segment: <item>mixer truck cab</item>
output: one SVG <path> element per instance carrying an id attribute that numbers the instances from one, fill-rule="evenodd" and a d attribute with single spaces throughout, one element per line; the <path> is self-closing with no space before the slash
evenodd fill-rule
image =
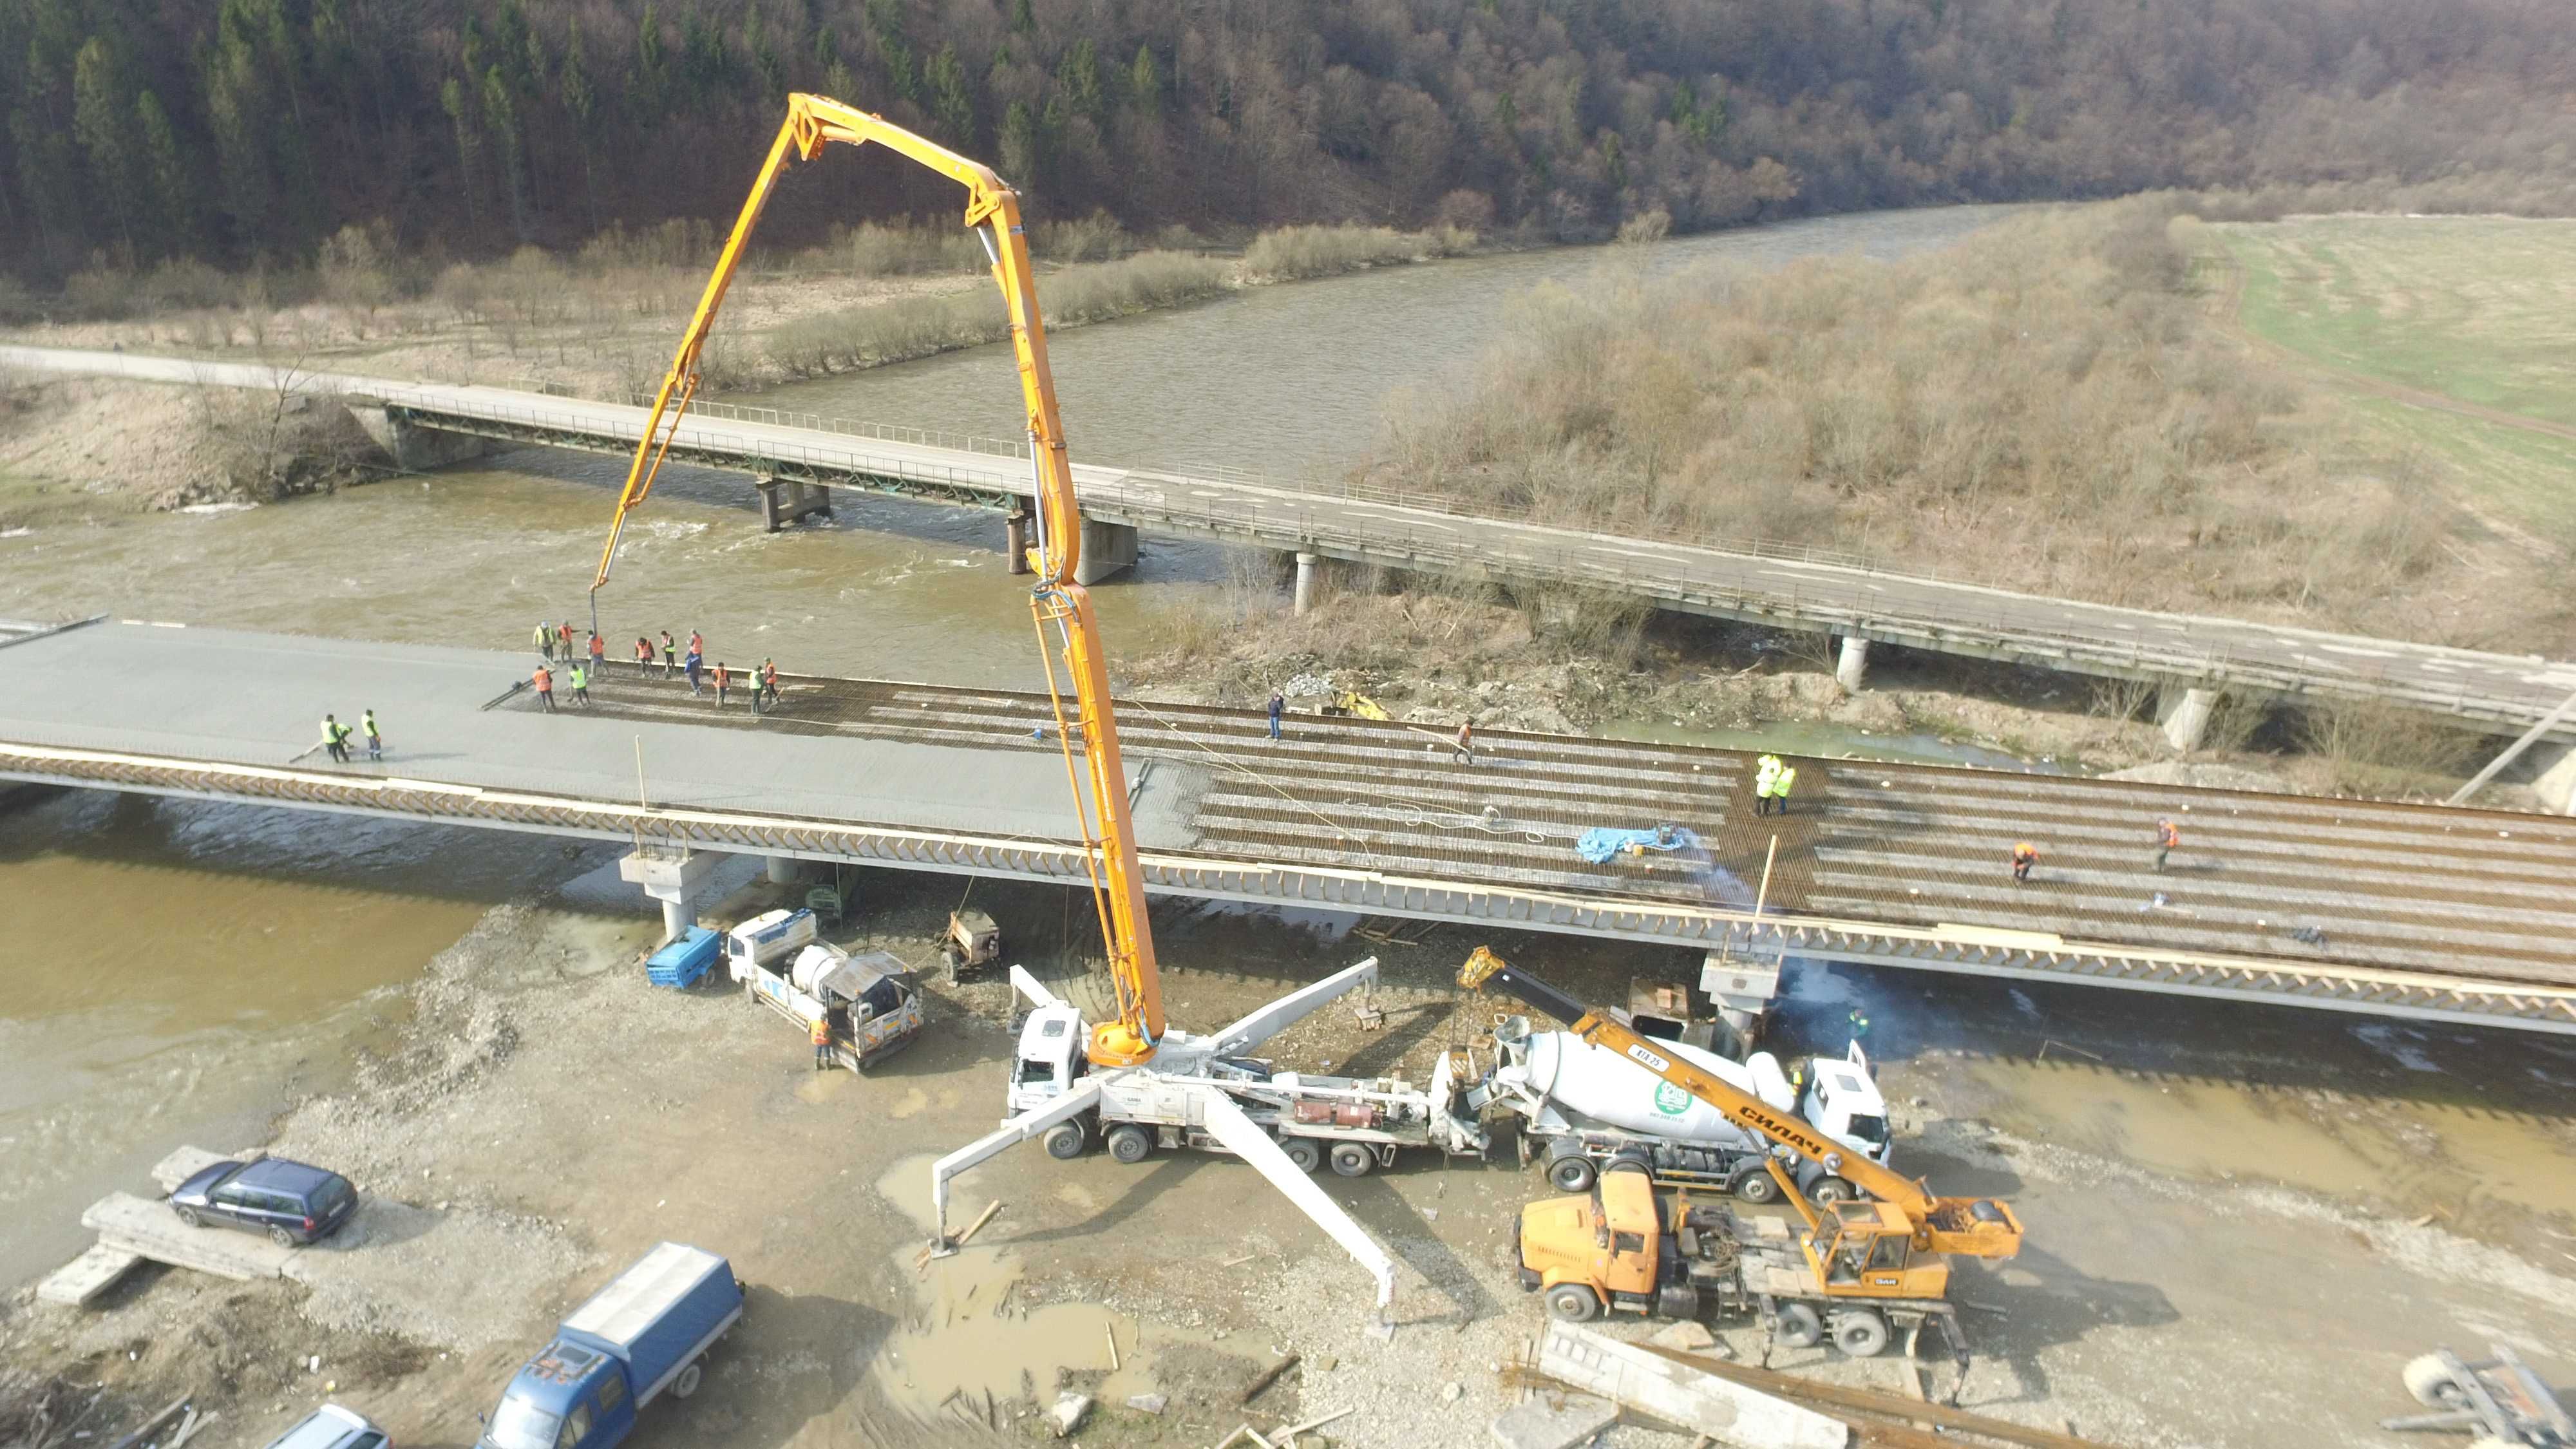
<path id="1" fill-rule="evenodd" d="M 1078 1007 L 1058 1001 L 1033 1007 L 1021 1021 L 1012 1073 L 1006 1090 L 1005 1115 L 1015 1115 L 1044 1105 L 1068 1091 L 1088 1069 L 1086 1026 Z"/>

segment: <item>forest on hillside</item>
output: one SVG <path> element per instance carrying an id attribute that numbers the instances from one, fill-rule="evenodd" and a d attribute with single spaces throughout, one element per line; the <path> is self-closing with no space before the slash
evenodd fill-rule
<path id="1" fill-rule="evenodd" d="M 1298 221 L 1433 223 L 1577 240 L 1659 209 L 1683 230 L 1790 214 L 1952 201 L 2108 196 L 2161 186 L 2434 185 L 2493 210 L 2559 207 L 2576 157 L 2576 29 L 2556 0 L 1655 0 L 181 0 L 0 0 L 0 268 L 39 285 L 98 262 L 294 266 L 352 224 L 402 249 L 464 258 L 575 244 L 611 228 L 732 214 L 791 90 L 816 90 L 879 111 L 997 165 L 1040 218 L 1105 212 L 1138 230 L 1176 223 L 1213 232 Z M 954 190 L 886 158 L 842 159 L 781 187 L 769 238 L 810 239 L 834 221 L 949 212 Z"/>

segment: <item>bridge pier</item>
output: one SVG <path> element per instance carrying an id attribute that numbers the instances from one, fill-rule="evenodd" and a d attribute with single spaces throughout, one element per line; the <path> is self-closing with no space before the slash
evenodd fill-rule
<path id="1" fill-rule="evenodd" d="M 778 885 L 793 885 L 798 878 L 799 863 L 795 857 L 772 855 L 765 858 L 764 872 L 767 883 Z"/>
<path id="2" fill-rule="evenodd" d="M 1294 554 L 1295 566 L 1294 595 L 1294 615 L 1301 616 L 1307 614 L 1319 600 L 1321 584 L 1321 557 L 1308 551 Z"/>
<path id="3" fill-rule="evenodd" d="M 831 516 L 830 490 L 826 485 L 765 477 L 754 480 L 760 496 L 763 523 L 765 532 L 777 532 L 789 524 L 811 515 Z"/>
<path id="4" fill-rule="evenodd" d="M 2179 751 L 2189 752 L 2202 746 L 2217 699 L 2217 691 L 2211 689 L 2166 687 L 2158 693 L 2158 721 L 2172 747 Z"/>
<path id="5" fill-rule="evenodd" d="M 641 885 L 647 895 L 661 903 L 666 942 L 678 939 L 694 922 L 695 897 L 700 883 L 727 858 L 717 852 L 699 852 L 665 846 L 645 845 L 621 859 L 620 878 Z"/>
<path id="6" fill-rule="evenodd" d="M 350 398 L 345 405 L 370 439 L 390 457 L 395 467 L 405 471 L 423 471 L 482 456 L 494 449 L 490 440 L 472 434 L 435 430 L 421 426 L 385 404 Z"/>
<path id="7" fill-rule="evenodd" d="M 1135 526 L 1093 521 L 1087 518 L 1081 522 L 1080 554 L 1075 581 L 1086 586 L 1135 566 L 1138 558 L 1138 533 Z"/>
<path id="8" fill-rule="evenodd" d="M 1836 681 L 1845 692 L 1855 694 L 1863 690 L 1871 641 L 1857 636 L 1844 636 L 1840 641 L 1835 673 Z"/>
<path id="9" fill-rule="evenodd" d="M 1778 989 L 1781 962 L 1746 960 L 1722 949 L 1705 954 L 1700 981 L 1701 989 L 1716 1005 L 1721 1020 L 1734 1037 L 1733 1049 L 1723 1053 L 1739 1059 L 1758 1042 L 1765 1018 Z"/>
<path id="10" fill-rule="evenodd" d="M 2576 816 L 2576 745 L 2541 745 L 2533 750 L 2538 770 L 2533 779 L 2533 788 L 2545 805 L 2566 815 Z"/>
<path id="11" fill-rule="evenodd" d="M 1016 506 L 1005 518 L 1007 570 L 1010 575 L 1025 575 L 1033 572 L 1028 558 L 1028 527 L 1031 517 L 1024 506 Z"/>

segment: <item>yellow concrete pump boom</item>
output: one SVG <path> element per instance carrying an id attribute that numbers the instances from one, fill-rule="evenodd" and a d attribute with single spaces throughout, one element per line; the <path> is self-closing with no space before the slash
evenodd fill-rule
<path id="1" fill-rule="evenodd" d="M 700 380 L 700 353 L 770 194 L 791 160 L 814 160 L 828 143 L 878 144 L 956 181 L 968 191 L 964 222 L 983 244 L 1006 303 L 1027 415 L 1039 526 L 1032 560 L 1039 580 L 1031 595 L 1070 777 L 1074 775 L 1072 742 L 1079 735 L 1089 778 L 1073 783 L 1094 885 L 1120 1016 L 1095 1028 L 1088 1055 L 1102 1066 L 1126 1066 L 1149 1061 L 1166 1027 L 1105 661 L 1092 604 L 1076 576 L 1082 531 L 1016 193 L 988 168 L 869 113 L 828 98 L 800 93 L 788 97 L 788 113 L 726 242 L 662 385 L 637 448 L 591 588 L 594 593 L 609 580 L 626 517 L 647 498 Z M 1059 655 L 1073 686 L 1078 716 L 1069 722 L 1055 676 Z"/>
<path id="2" fill-rule="evenodd" d="M 1937 1197 L 1924 1185 L 1824 1136 L 1794 1112 L 1783 1112 L 1660 1046 L 1625 1024 L 1528 975 L 1480 945 L 1462 966 L 1457 979 L 1461 988 L 1481 989 L 1489 984 L 1564 1022 L 1573 1036 L 1618 1053 L 1722 1113 L 1737 1126 L 1818 1164 L 1906 1215 L 1916 1249 L 1978 1257 L 2009 1258 L 2018 1253 L 2023 1227 L 2008 1205 L 1988 1199 Z M 1782 1175 L 1774 1157 L 1770 1165 L 1790 1201 L 1814 1223 L 1796 1186 Z"/>

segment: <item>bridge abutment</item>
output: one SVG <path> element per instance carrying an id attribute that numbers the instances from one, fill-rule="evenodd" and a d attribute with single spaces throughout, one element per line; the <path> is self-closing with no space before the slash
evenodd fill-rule
<path id="1" fill-rule="evenodd" d="M 1010 575 L 1025 575 L 1033 572 L 1028 558 L 1028 528 L 1030 516 L 1025 507 L 1015 507 L 1005 518 L 1007 570 Z"/>
<path id="2" fill-rule="evenodd" d="M 396 468 L 406 471 L 425 471 L 484 455 L 494 448 L 489 440 L 472 434 L 437 430 L 421 426 L 397 410 L 362 399 L 348 400 L 348 410 L 371 440 L 391 458 Z"/>
<path id="3" fill-rule="evenodd" d="M 699 886 L 726 858 L 720 853 L 647 845 L 627 855 L 619 864 L 621 878 L 640 885 L 648 896 L 661 903 L 666 942 L 677 939 L 692 925 Z"/>
<path id="4" fill-rule="evenodd" d="M 763 525 L 766 532 L 777 532 L 792 523 L 811 515 L 832 516 L 829 486 L 801 481 L 764 477 L 754 481 L 760 497 Z"/>
<path id="5" fill-rule="evenodd" d="M 1870 641 L 1857 636 L 1844 636 L 1840 641 L 1835 672 L 1836 681 L 1845 692 L 1856 694 L 1861 692 L 1865 683 Z"/>
<path id="6" fill-rule="evenodd" d="M 1094 521 L 1086 517 L 1081 524 L 1080 556 L 1076 570 L 1075 581 L 1086 586 L 1135 567 L 1138 557 L 1138 531 L 1134 526 Z"/>
<path id="7" fill-rule="evenodd" d="M 1734 1050 L 1725 1053 L 1739 1059 L 1758 1041 L 1765 1018 L 1777 993 L 1781 967 L 1778 961 L 1765 962 L 1743 959 L 1723 950 L 1705 954 L 1699 986 L 1715 1003 L 1720 1019 L 1735 1038 Z"/>
<path id="8" fill-rule="evenodd" d="M 2170 745 L 2177 750 L 2187 752 L 2200 748 L 2204 742 L 2217 699 L 2217 691 L 2204 688 L 2177 688 L 2169 686 L 2159 691 L 2157 718 Z"/>

